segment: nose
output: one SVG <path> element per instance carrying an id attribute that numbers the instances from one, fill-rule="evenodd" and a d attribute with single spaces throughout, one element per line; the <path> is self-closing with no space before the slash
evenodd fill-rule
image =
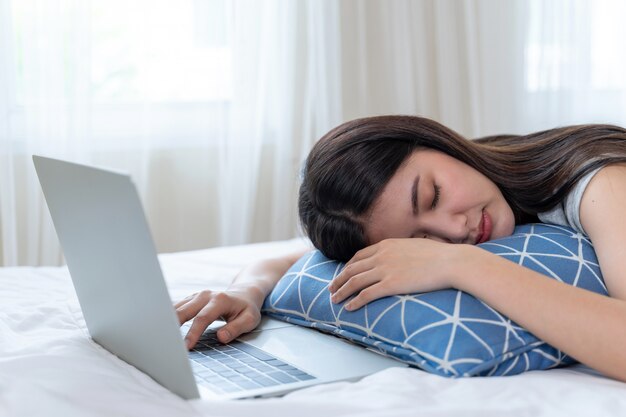
<path id="1" fill-rule="evenodd" d="M 433 222 L 429 228 L 430 232 L 429 234 L 432 238 L 449 243 L 465 243 L 469 236 L 470 232 L 468 224 L 468 218 L 464 213 L 447 214 L 443 214 Z"/>

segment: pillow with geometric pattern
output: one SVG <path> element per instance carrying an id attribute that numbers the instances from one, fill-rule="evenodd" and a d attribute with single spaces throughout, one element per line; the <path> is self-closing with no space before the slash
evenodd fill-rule
<path id="1" fill-rule="evenodd" d="M 429 372 L 448 377 L 512 375 L 531 370 L 546 369 L 573 363 L 574 359 L 537 338 L 520 326 L 470 294 L 454 289 L 385 297 L 374 301 L 356 311 L 345 310 L 344 306 L 351 298 L 337 305 L 331 302 L 328 287 L 330 282 L 342 269 L 344 264 L 327 258 L 317 250 L 304 255 L 289 269 L 266 299 L 262 311 L 269 316 L 295 324 L 313 328 L 342 337 Z M 511 236 L 482 243 L 481 248 L 562 282 L 605 295 L 607 292 L 592 245 L 587 237 L 566 227 L 546 224 L 529 224 L 517 227 Z"/>

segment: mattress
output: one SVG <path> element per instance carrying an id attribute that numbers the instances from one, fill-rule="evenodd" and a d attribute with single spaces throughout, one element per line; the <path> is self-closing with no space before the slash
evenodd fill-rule
<path id="1" fill-rule="evenodd" d="M 325 416 L 510 416 L 626 416 L 626 384 L 608 378 L 582 365 L 577 365 L 545 371 L 534 371 L 515 376 L 460 379 L 448 379 L 411 368 L 388 369 L 354 382 L 341 382 L 307 388 L 277 398 L 224 401 L 196 400 L 186 401 L 169 392 L 150 378 L 102 348 L 90 339 L 66 267 L 0 268 L 0 416 L 7 416 L 196 416 Z M 255 260 L 283 254 L 305 244 L 300 239 L 159 255 L 172 300 L 176 300 L 201 289 L 223 290 L 243 266 Z"/>

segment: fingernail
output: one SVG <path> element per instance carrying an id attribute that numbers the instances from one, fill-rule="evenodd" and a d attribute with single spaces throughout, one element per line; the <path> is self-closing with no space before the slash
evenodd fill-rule
<path id="1" fill-rule="evenodd" d="M 191 340 L 187 339 L 185 339 L 186 346 L 188 350 L 190 350 L 192 346 L 192 344 Z"/>
<path id="2" fill-rule="evenodd" d="M 345 305 L 345 309 L 349 311 L 352 310 L 352 305 L 349 303 Z"/>

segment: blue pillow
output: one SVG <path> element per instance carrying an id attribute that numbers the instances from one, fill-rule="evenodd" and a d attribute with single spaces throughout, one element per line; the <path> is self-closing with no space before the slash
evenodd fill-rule
<path id="1" fill-rule="evenodd" d="M 292 266 L 265 300 L 263 312 L 277 319 L 335 334 L 432 373 L 451 377 L 512 375 L 530 370 L 543 369 L 574 363 L 574 359 L 547 344 L 470 294 L 454 289 L 387 297 L 376 300 L 356 311 L 350 312 L 343 308 L 350 298 L 339 304 L 331 303 L 327 284 L 342 270 L 344 264 L 324 257 L 318 250 L 305 255 Z M 479 244 L 481 248 L 560 281 L 598 293 L 607 295 L 595 253 L 588 238 L 566 227 L 544 224 L 530 224 L 516 227 L 512 236 Z"/>

